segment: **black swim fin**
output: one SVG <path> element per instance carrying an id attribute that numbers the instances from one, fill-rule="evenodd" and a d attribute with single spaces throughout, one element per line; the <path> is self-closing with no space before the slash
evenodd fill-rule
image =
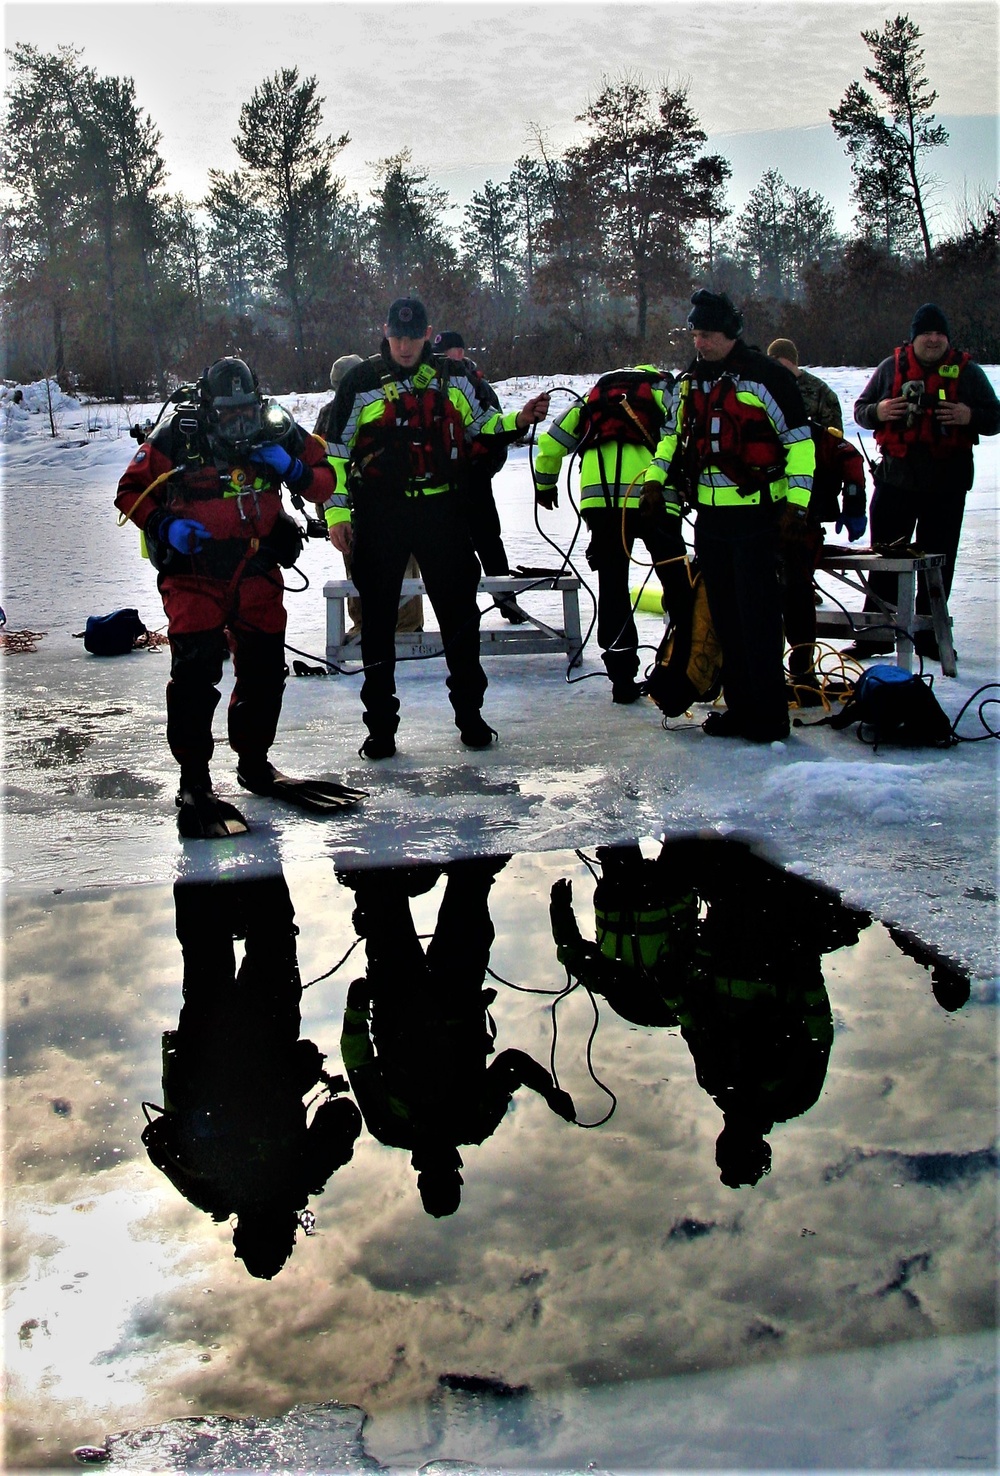
<path id="1" fill-rule="evenodd" d="M 337 782 L 318 779 L 296 779 L 283 774 L 268 763 L 263 771 L 248 773 L 238 768 L 237 779 L 242 787 L 255 794 L 274 799 L 317 815 L 333 815 L 354 807 L 363 799 L 368 797 L 368 791 L 348 787 Z"/>
<path id="2" fill-rule="evenodd" d="M 219 799 L 211 789 L 191 786 L 179 789 L 176 798 L 178 831 L 182 838 L 199 839 L 222 839 L 247 833 L 250 827 L 241 812 L 226 801 Z"/>

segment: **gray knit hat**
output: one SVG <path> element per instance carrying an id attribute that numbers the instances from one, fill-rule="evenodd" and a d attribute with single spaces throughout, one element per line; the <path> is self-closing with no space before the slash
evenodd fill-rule
<path id="1" fill-rule="evenodd" d="M 336 390 L 349 371 L 364 362 L 363 358 L 356 354 L 348 354 L 335 359 L 330 372 L 330 383 L 331 389 Z"/>

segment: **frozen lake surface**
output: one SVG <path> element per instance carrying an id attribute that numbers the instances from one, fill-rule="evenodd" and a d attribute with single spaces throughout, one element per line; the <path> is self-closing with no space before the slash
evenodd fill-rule
<path id="1" fill-rule="evenodd" d="M 355 677 L 289 679 L 275 759 L 292 773 L 334 773 L 371 791 L 363 807 L 323 824 L 238 792 L 228 749 L 216 751 L 215 782 L 248 813 L 253 834 L 218 846 L 178 842 L 173 814 L 174 770 L 163 740 L 164 651 L 98 661 L 74 637 L 90 615 L 133 604 L 151 629 L 163 625 L 153 572 L 115 520 L 112 491 L 133 447 L 118 410 L 59 406 L 55 439 L 41 416 L 8 416 L 2 448 L 7 629 L 43 632 L 33 651 L 4 653 L 8 1108 L 8 1469 L 66 1468 L 75 1445 L 110 1442 L 112 1464 L 124 1469 L 401 1469 L 448 1460 L 490 1469 L 996 1468 L 994 1244 L 996 1173 L 996 742 L 873 753 L 849 733 L 804 727 L 770 749 L 704 738 L 700 710 L 665 732 L 652 705 L 614 708 L 593 643 L 577 672 L 553 655 L 489 657 L 485 713 L 501 743 L 477 755 L 457 743 L 440 661 L 401 665 L 398 758 L 365 766 Z M 552 884 L 569 879 L 581 938 L 596 940 L 597 849 L 639 839 L 650 864 L 664 839 L 745 836 L 791 875 L 837 889 L 851 940 L 797 959 L 797 987 L 819 975 L 834 1032 L 816 1099 L 770 1133 L 771 1173 L 736 1190 L 721 1182 L 713 1148 L 722 1124 L 718 1057 L 676 997 L 651 1021 L 591 978 L 556 1007 L 556 1071 L 584 1123 L 618 1109 L 589 1132 L 560 1118 L 526 1085 L 494 1133 L 462 1150 L 462 1206 L 444 1219 L 424 1214 L 408 1154 L 362 1126 L 351 1156 L 308 1201 L 317 1224 L 271 1281 L 252 1278 L 234 1256 L 230 1228 L 180 1193 L 142 1148 L 143 1101 L 164 1105 L 160 1038 L 178 1027 L 183 969 L 174 891 L 202 883 L 286 886 L 298 929 L 302 1030 L 338 1076 L 347 985 L 372 967 L 352 922 L 357 892 L 344 877 L 390 865 L 491 856 L 497 873 L 489 895 L 495 1055 L 513 1047 L 552 1070 L 553 1001 L 514 988 L 567 986 L 549 915 Z M 960 676 L 934 685 L 950 716 L 997 673 L 996 588 L 997 441 L 980 446 L 952 602 Z M 496 482 L 511 564 L 559 563 L 534 523 L 528 451 L 516 449 Z M 341 576 L 340 557 L 311 542 L 301 562 L 311 587 L 288 600 L 290 645 L 317 657 L 324 649 L 323 579 Z M 781 920 L 756 930 L 738 910 L 728 930 L 752 939 L 743 981 L 763 933 L 785 971 L 803 893 L 783 892 Z M 436 927 L 448 878 L 406 901 L 424 944 Z M 565 551 L 577 529 L 566 494 L 540 526 Z M 849 408 L 868 371 L 820 368 Z M 544 380 L 500 385 L 506 405 L 520 405 Z M 286 401 L 310 425 L 324 395 Z M 700 900 L 701 925 L 726 920 L 725 904 Z M 651 661 L 662 623 L 639 617 Z M 589 581 L 580 538 L 573 559 Z"/>

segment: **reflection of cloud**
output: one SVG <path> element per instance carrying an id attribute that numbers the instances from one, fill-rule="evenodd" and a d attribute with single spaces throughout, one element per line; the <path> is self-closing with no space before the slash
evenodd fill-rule
<path id="1" fill-rule="evenodd" d="M 161 1334 L 162 1323 L 151 1310 L 184 1283 L 176 1268 L 183 1247 L 138 1237 L 137 1227 L 153 1206 L 155 1195 L 136 1188 L 135 1180 L 116 1174 L 108 1191 L 71 1203 L 28 1206 L 21 1212 L 25 1236 L 35 1247 L 16 1285 L 11 1286 L 7 1315 L 9 1328 L 20 1335 L 7 1338 L 6 1368 L 11 1378 L 14 1410 L 42 1396 L 91 1411 L 131 1406 L 142 1401 L 150 1363 L 155 1363 L 157 1378 L 165 1376 L 164 1353 L 175 1374 L 179 1363 L 193 1361 L 193 1351 L 170 1350 Z M 136 1335 L 145 1322 L 145 1336 Z"/>
<path id="2" fill-rule="evenodd" d="M 1000 1152 L 995 1148 L 972 1150 L 966 1153 L 934 1152 L 911 1154 L 881 1150 L 871 1151 L 857 1148 L 844 1159 L 828 1168 L 825 1173 L 827 1183 L 842 1178 L 858 1169 L 871 1169 L 877 1177 L 883 1177 L 887 1168 L 895 1177 L 907 1179 L 914 1183 L 946 1188 L 961 1182 L 975 1182 L 985 1174 L 996 1175 L 1000 1162 Z"/>
<path id="3" fill-rule="evenodd" d="M 593 1049 L 595 1069 L 620 1097 L 616 1116 L 591 1133 L 557 1120 L 533 1093 L 521 1093 L 492 1138 L 465 1151 L 463 1208 L 448 1224 L 422 1213 L 408 1156 L 365 1137 L 316 1204 L 317 1230 L 272 1283 L 253 1282 L 233 1258 L 230 1230 L 192 1208 L 141 1159 L 127 1169 L 146 1190 L 145 1254 L 166 1276 L 154 1318 L 142 1310 L 148 1287 L 116 1229 L 102 1239 L 77 1230 L 78 1218 L 32 1219 L 17 1283 L 43 1258 L 39 1235 L 59 1225 L 44 1254 L 85 1288 L 117 1260 L 133 1316 L 78 1344 L 67 1385 L 125 1369 L 151 1420 L 207 1412 L 277 1414 L 293 1403 L 336 1398 L 382 1409 L 429 1396 L 448 1372 L 543 1390 L 578 1381 L 639 1379 L 992 1325 L 995 1152 L 986 1148 L 996 1109 L 992 1025 L 985 1008 L 946 1016 L 932 998 L 926 969 L 900 955 L 883 928 L 871 927 L 857 945 L 824 959 L 823 974 L 840 1021 L 822 1097 L 809 1112 L 772 1132 L 773 1174 L 750 1191 L 720 1185 L 712 1151 L 722 1113 L 697 1083 L 688 1048 L 677 1030 L 635 1028 L 604 1007 Z M 12 1139 L 24 1201 L 89 1197 L 112 1218 L 136 1218 L 117 1198 L 121 1170 L 94 1177 L 92 1161 L 110 1146 L 136 1146 L 139 1096 L 158 1092 L 160 1031 L 178 1018 L 180 969 L 169 893 L 25 906 L 19 915 L 11 1047 L 24 1074 L 12 1084 Z M 548 925 L 549 887 L 569 875 L 582 932 L 593 937 L 590 876 L 572 854 L 514 857 L 492 888 L 491 911 L 498 934 L 490 962 L 503 977 L 540 989 L 562 984 Z M 352 898 L 327 869 L 303 865 L 288 879 L 300 926 L 299 957 L 305 979 L 328 969 L 350 944 Z M 497 1050 L 515 1044 L 546 1063 L 551 1042 L 550 1001 L 497 986 Z M 584 1064 L 592 1011 L 582 990 L 559 1007 L 559 1078 L 587 1109 L 601 1100 Z M 303 1032 L 336 1060 L 345 985 L 360 952 L 338 977 L 305 992 Z M 36 1352 L 51 1309 L 21 1298 L 16 1328 L 34 1318 Z M 439 890 L 413 907 L 421 931 L 434 920 Z M 59 1391 L 40 1397 L 45 1419 L 64 1419 Z"/>
<path id="4" fill-rule="evenodd" d="M 38 1056 L 36 1070 L 31 1076 L 11 1078 L 6 1087 L 8 1117 L 7 1152 L 11 1173 L 19 1180 L 35 1183 L 64 1181 L 72 1193 L 79 1179 L 123 1163 L 143 1152 L 138 1140 L 142 1120 L 131 1064 L 107 1047 L 100 1054 L 82 1062 L 60 1050 L 45 1051 Z M 58 1083 L 59 1097 L 50 1096 L 51 1083 Z"/>

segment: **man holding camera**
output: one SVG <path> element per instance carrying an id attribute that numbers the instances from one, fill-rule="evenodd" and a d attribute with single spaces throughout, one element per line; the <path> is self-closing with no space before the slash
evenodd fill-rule
<path id="1" fill-rule="evenodd" d="M 950 594 L 967 493 L 974 482 L 973 449 L 981 436 L 1000 432 L 1000 403 L 984 371 L 964 352 L 952 348 L 948 323 L 940 308 L 930 302 L 916 309 L 908 341 L 883 360 L 853 407 L 857 425 L 872 430 L 882 456 L 874 472 L 875 490 L 871 505 L 871 544 L 880 551 L 914 541 L 923 552 L 945 555 L 943 575 L 946 598 Z M 871 592 L 893 605 L 897 602 L 896 575 L 872 575 Z M 859 640 L 850 651 L 859 657 L 880 654 L 894 649 L 889 631 L 886 639 Z M 920 655 L 938 660 L 938 650 L 932 631 L 918 633 L 915 644 Z M 917 601 L 917 612 L 929 613 L 927 592 L 922 580 Z"/>

